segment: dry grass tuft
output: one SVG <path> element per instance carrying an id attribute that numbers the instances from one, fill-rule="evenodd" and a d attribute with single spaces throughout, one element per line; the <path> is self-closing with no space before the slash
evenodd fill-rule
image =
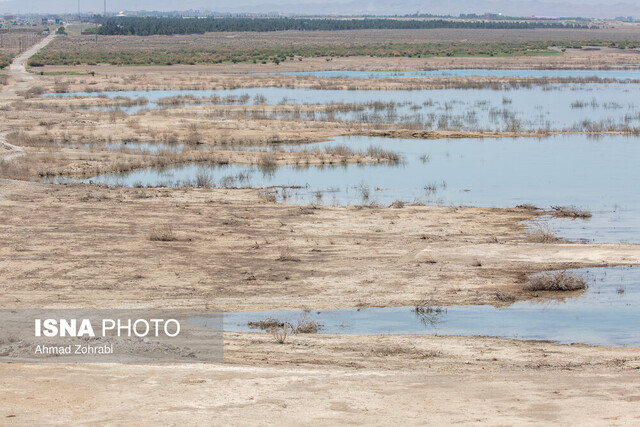
<path id="1" fill-rule="evenodd" d="M 273 318 L 269 318 L 260 321 L 256 321 L 248 322 L 248 327 L 255 329 L 260 329 L 272 334 L 276 342 L 280 344 L 284 344 L 288 336 L 296 332 L 295 328 L 291 324 Z"/>
<path id="2" fill-rule="evenodd" d="M 298 320 L 295 329 L 295 333 L 308 334 L 317 333 L 320 328 L 320 326 L 316 321 L 312 319 L 305 313 Z"/>
<path id="3" fill-rule="evenodd" d="M 536 223 L 533 229 L 527 231 L 526 240 L 533 243 L 553 243 L 562 240 L 555 235 L 547 223 Z"/>
<path id="4" fill-rule="evenodd" d="M 246 324 L 251 328 L 263 330 L 267 332 L 271 332 L 275 336 L 275 330 L 286 339 L 286 335 L 293 334 L 310 334 L 317 333 L 319 330 L 321 325 L 311 318 L 305 313 L 297 321 L 295 327 L 290 323 L 273 318 L 268 318 L 257 321 L 251 321 Z"/>
<path id="5" fill-rule="evenodd" d="M 277 157 L 275 153 L 271 152 L 264 152 L 260 157 L 258 161 L 258 166 L 264 171 L 270 171 L 274 170 L 277 166 Z"/>
<path id="6" fill-rule="evenodd" d="M 368 156 L 378 160 L 385 160 L 394 163 L 400 162 L 401 158 L 398 153 L 391 151 L 382 149 L 381 147 L 371 146 L 365 151 Z"/>
<path id="7" fill-rule="evenodd" d="M 498 291 L 495 293 L 495 297 L 498 301 L 506 303 L 512 303 L 516 301 L 516 297 L 513 295 L 507 292 L 502 291 Z"/>
<path id="8" fill-rule="evenodd" d="M 248 322 L 249 328 L 255 329 L 259 329 L 267 331 L 273 328 L 280 327 L 284 327 L 285 322 L 272 318 L 269 318 L 258 321 L 252 321 Z"/>
<path id="9" fill-rule="evenodd" d="M 281 248 L 280 251 L 279 258 L 278 256 L 277 261 L 287 262 L 298 262 L 301 260 L 295 256 L 291 248 L 287 246 L 288 247 Z"/>
<path id="10" fill-rule="evenodd" d="M 202 169 L 197 172 L 196 177 L 196 186 L 200 188 L 209 188 L 213 186 L 214 180 L 213 174 L 208 170 Z"/>
<path id="11" fill-rule="evenodd" d="M 560 292 L 583 290 L 587 288 L 586 280 L 582 276 L 564 271 L 557 272 L 553 272 L 538 274 L 529 277 L 527 281 L 524 289 L 528 291 L 562 291 Z"/>
<path id="12" fill-rule="evenodd" d="M 35 86 L 27 90 L 19 92 L 18 94 L 28 99 L 34 98 L 39 96 L 45 93 L 46 91 L 45 87 L 39 86 Z"/>
<path id="13" fill-rule="evenodd" d="M 293 328 L 287 322 L 282 326 L 271 329 L 271 332 L 275 340 L 278 344 L 284 344 L 288 336 L 293 332 Z"/>
<path id="14" fill-rule="evenodd" d="M 26 132 L 22 131 L 12 131 L 7 134 L 6 137 L 7 142 L 22 147 L 41 147 L 50 146 L 51 144 L 49 139 L 42 135 L 32 135 Z"/>
<path id="15" fill-rule="evenodd" d="M 17 180 L 21 180 L 26 181 L 31 179 L 32 175 L 31 171 L 29 167 L 23 158 L 15 159 L 4 159 L 0 158 L 0 177 L 3 178 Z"/>
<path id="16" fill-rule="evenodd" d="M 334 155 L 339 156 L 345 157 L 349 157 L 354 155 L 354 151 L 346 145 L 342 144 L 338 144 L 340 145 L 334 145 L 325 147 L 324 150 L 326 154 Z"/>
<path id="17" fill-rule="evenodd" d="M 584 219 L 592 217 L 592 215 L 590 211 L 578 208 L 574 206 L 551 206 L 553 213 L 556 217 L 569 218 L 580 218 Z"/>
<path id="18" fill-rule="evenodd" d="M 149 237 L 149 240 L 154 241 L 159 241 L 163 242 L 176 241 L 177 239 L 175 234 L 171 225 L 168 224 L 163 226 L 154 227 Z"/>
<path id="19" fill-rule="evenodd" d="M 532 204 L 526 203 L 527 204 L 522 204 L 515 207 L 517 208 L 529 211 L 537 211 L 541 209 Z"/>

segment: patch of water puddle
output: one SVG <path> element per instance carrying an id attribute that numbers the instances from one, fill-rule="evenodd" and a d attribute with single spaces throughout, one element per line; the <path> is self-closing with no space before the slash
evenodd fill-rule
<path id="1" fill-rule="evenodd" d="M 509 306 L 500 308 L 488 305 L 440 307 L 417 313 L 414 307 L 391 307 L 356 309 L 306 310 L 280 310 L 224 313 L 224 331 L 241 332 L 256 331 L 247 324 L 271 318 L 294 324 L 303 316 L 320 324 L 320 333 L 329 334 L 363 335 L 416 334 L 476 336 L 488 336 L 526 340 L 547 340 L 566 344 L 579 343 L 603 346 L 640 346 L 640 267 L 612 267 L 608 268 L 578 269 L 571 271 L 586 276 L 589 286 L 586 291 L 559 299 L 548 299 L 517 302 Z"/>

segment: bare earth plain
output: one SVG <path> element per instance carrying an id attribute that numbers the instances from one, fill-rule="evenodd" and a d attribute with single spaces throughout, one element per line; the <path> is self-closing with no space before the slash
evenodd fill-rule
<path id="1" fill-rule="evenodd" d="M 265 153 L 242 151 L 242 145 L 318 141 L 337 135 L 360 134 L 425 137 L 515 136 L 444 131 L 422 132 L 390 126 L 264 120 L 243 112 L 235 117 L 228 112 L 243 107 L 199 106 L 125 116 L 67 107 L 83 102 L 106 102 L 37 98 L 27 93 L 28 88 L 83 90 L 88 86 L 106 89 L 328 85 L 320 79 L 280 76 L 247 76 L 252 71 L 335 69 L 510 68 L 620 68 L 638 58 L 637 53 L 604 48 L 596 51 L 578 49 L 547 57 L 505 58 L 363 58 L 309 59 L 276 65 L 232 65 L 152 67 L 79 66 L 73 67 L 47 66 L 38 72 L 95 71 L 95 75 L 31 75 L 17 68 L 0 94 L 0 168 L 0 308 L 161 307 L 207 307 L 230 311 L 272 309 L 310 309 L 416 305 L 426 300 L 435 305 L 480 304 L 505 305 L 504 300 L 545 299 L 559 295 L 524 291 L 526 275 L 554 269 L 640 264 L 640 248 L 633 244 L 534 243 L 524 227 L 540 213 L 522 208 L 501 209 L 425 206 L 301 206 L 276 203 L 272 196 L 277 189 L 171 188 L 110 188 L 80 184 L 58 185 L 40 183 L 41 176 L 89 174 L 190 161 L 260 163 Z M 294 335 L 278 345 L 269 333 L 224 333 L 225 364 L 182 365 L 0 364 L 0 425 L 103 423 L 117 425 L 184 424 L 413 424 L 597 424 L 623 425 L 640 423 L 640 354 L 637 348 L 611 348 L 487 337 Z M 127 139 L 146 141 L 168 140 L 237 150 L 154 155 L 101 149 L 100 143 Z M 272 160 L 279 164 L 381 161 L 359 155 L 299 154 L 284 152 Z M 156 228 L 172 226 L 174 241 L 160 242 L 149 239 Z M 418 83 L 382 81 L 380 89 Z M 457 84 L 461 82 L 420 82 L 424 85 Z M 365 85 L 365 81 L 330 83 Z M 91 143 L 90 148 L 69 145 Z M 562 37 L 587 38 L 581 34 Z"/>

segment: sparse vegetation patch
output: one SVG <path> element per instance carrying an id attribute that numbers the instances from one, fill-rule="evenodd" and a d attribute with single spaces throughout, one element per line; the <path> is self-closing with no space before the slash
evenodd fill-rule
<path id="1" fill-rule="evenodd" d="M 526 240 L 533 243 L 554 243 L 562 240 L 556 236 L 550 227 L 547 223 L 535 223 L 532 229 L 528 230 L 526 236 Z"/>
<path id="2" fill-rule="evenodd" d="M 168 224 L 166 225 L 154 227 L 149 237 L 149 240 L 154 241 L 164 242 L 177 241 L 177 238 L 175 234 L 171 225 Z"/>
<path id="3" fill-rule="evenodd" d="M 576 274 L 564 271 L 559 271 L 557 272 L 553 272 L 538 274 L 529 277 L 525 285 L 525 290 L 530 291 L 557 291 L 561 292 L 583 290 L 587 288 L 587 283 L 584 277 Z"/>
<path id="4" fill-rule="evenodd" d="M 576 206 L 552 206 L 553 214 L 558 217 L 569 218 L 577 218 L 586 219 L 592 217 L 592 213 L 590 211 L 575 207 Z"/>

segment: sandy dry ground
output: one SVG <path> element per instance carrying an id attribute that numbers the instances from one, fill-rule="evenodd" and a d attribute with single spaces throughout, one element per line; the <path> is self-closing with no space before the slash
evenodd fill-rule
<path id="1" fill-rule="evenodd" d="M 640 421 L 638 382 L 640 363 L 637 349 L 600 349 L 583 346 L 560 346 L 548 343 L 476 338 L 405 336 L 386 337 L 296 336 L 284 345 L 275 344 L 266 334 L 227 334 L 225 341 L 226 365 L 129 366 L 125 365 L 35 365 L 5 364 L 0 367 L 0 384 L 3 390 L 1 416 L 5 425 L 62 424 L 74 423 L 126 425 L 150 425 L 159 423 L 173 425 L 263 425 L 268 424 L 297 425 L 301 422 L 314 425 L 341 424 L 408 424 L 413 425 L 458 423 L 468 425 L 558 424 L 563 425 L 634 425 Z"/>

